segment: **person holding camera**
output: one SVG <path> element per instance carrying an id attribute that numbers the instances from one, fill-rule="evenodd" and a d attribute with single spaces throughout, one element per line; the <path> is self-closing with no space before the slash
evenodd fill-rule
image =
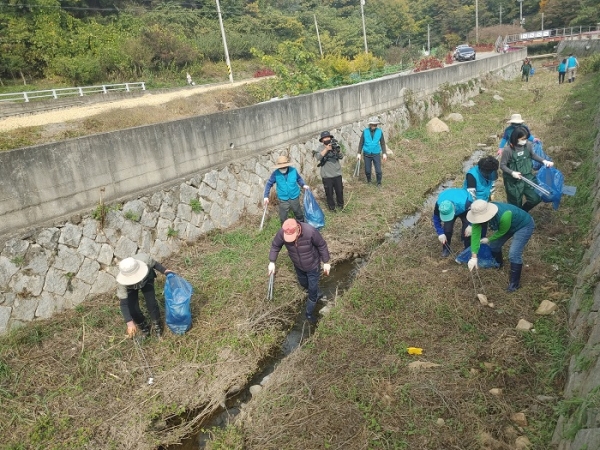
<path id="1" fill-rule="evenodd" d="M 381 163 L 381 157 L 385 162 L 387 159 L 386 146 L 382 130 L 377 127 L 381 123 L 377 117 L 374 116 L 369 118 L 368 123 L 369 127 L 364 130 L 361 136 L 358 148 L 357 160 L 361 160 L 361 152 L 364 156 L 364 166 L 367 183 L 371 183 L 371 170 L 373 164 L 375 167 L 377 187 L 381 187 L 382 176 Z"/>
<path id="2" fill-rule="evenodd" d="M 338 208 L 343 209 L 344 205 L 343 191 L 342 172 L 340 161 L 343 157 L 340 145 L 334 137 L 329 131 L 322 131 L 319 141 L 324 145 L 321 149 L 313 152 L 315 158 L 319 161 L 318 165 L 322 179 L 327 201 L 328 209 L 333 212 L 336 212 L 336 203 Z M 334 191 L 335 193 L 335 202 L 334 199 Z"/>

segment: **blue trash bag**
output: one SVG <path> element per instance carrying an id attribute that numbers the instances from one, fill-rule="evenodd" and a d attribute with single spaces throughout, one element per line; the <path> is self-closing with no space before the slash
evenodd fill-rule
<path id="1" fill-rule="evenodd" d="M 538 140 L 538 141 L 534 142 L 533 145 L 533 150 L 535 154 L 539 156 L 539 157 L 548 161 L 552 161 L 552 158 L 547 155 L 544 151 L 543 149 L 542 142 Z M 537 171 L 538 170 L 544 165 L 538 161 L 532 160 L 533 166 L 533 170 Z"/>
<path id="2" fill-rule="evenodd" d="M 541 167 L 536 176 L 538 185 L 549 191 L 551 195 L 540 194 L 543 201 L 547 203 L 553 203 L 553 209 L 557 210 L 560 204 L 564 182 L 564 175 L 557 169 L 553 167 Z"/>
<path id="3" fill-rule="evenodd" d="M 488 244 L 481 244 L 478 254 L 478 267 L 486 269 L 487 268 L 498 268 L 499 264 L 494 258 L 491 253 L 491 249 Z M 456 257 L 455 261 L 460 264 L 467 264 L 471 256 L 471 247 L 469 247 L 464 250 Z"/>
<path id="4" fill-rule="evenodd" d="M 535 74 L 535 70 L 534 67 L 531 67 L 530 72 L 530 76 L 533 76 Z"/>
<path id="5" fill-rule="evenodd" d="M 173 273 L 168 273 L 166 279 L 164 290 L 165 299 L 166 323 L 170 330 L 175 334 L 181 335 L 190 329 L 192 322 L 190 302 L 193 289 L 190 283 L 183 278 Z"/>
<path id="6" fill-rule="evenodd" d="M 325 226 L 325 217 L 323 212 L 310 190 L 305 190 L 303 202 L 304 206 L 305 219 L 309 224 L 317 229 L 320 229 Z"/>

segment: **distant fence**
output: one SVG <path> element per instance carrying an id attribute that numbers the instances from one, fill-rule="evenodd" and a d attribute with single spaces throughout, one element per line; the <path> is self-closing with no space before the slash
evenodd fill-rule
<path id="1" fill-rule="evenodd" d="M 0 94 L 0 102 L 17 102 L 21 101 L 28 102 L 35 99 L 48 98 L 58 99 L 59 97 L 76 96 L 81 96 L 100 93 L 106 94 L 110 92 L 121 91 L 129 92 L 132 90 L 146 90 L 145 86 L 145 82 L 134 82 L 132 83 L 114 84 L 93 86 L 79 87 L 64 88 L 14 93 L 4 94 Z"/>
<path id="2" fill-rule="evenodd" d="M 591 38 L 600 35 L 600 25 L 593 25 L 591 26 L 567 27 L 547 30 L 533 31 L 510 35 L 505 36 L 505 43 L 509 44 L 515 42 L 525 41 L 539 39 L 556 40 L 573 38 L 578 37 L 586 37 Z"/>

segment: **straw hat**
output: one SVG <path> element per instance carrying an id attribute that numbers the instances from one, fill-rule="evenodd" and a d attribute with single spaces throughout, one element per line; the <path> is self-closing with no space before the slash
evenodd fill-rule
<path id="1" fill-rule="evenodd" d="M 277 161 L 275 166 L 273 166 L 273 169 L 277 169 L 287 167 L 291 165 L 291 163 L 288 157 L 284 155 L 277 157 Z"/>
<path id="2" fill-rule="evenodd" d="M 454 218 L 455 214 L 455 208 L 453 203 L 449 200 L 443 200 L 438 206 L 441 221 L 446 222 L 450 221 Z"/>
<path id="3" fill-rule="evenodd" d="M 290 218 L 283 222 L 282 228 L 284 233 L 283 238 L 284 236 L 284 241 L 290 243 L 295 242 L 299 234 L 300 234 L 301 228 L 300 224 L 294 219 Z"/>
<path id="4" fill-rule="evenodd" d="M 381 124 L 381 123 L 378 117 L 376 116 L 372 116 L 368 119 L 368 123 L 369 125 L 374 124 L 374 125 Z"/>
<path id="5" fill-rule="evenodd" d="M 520 114 L 512 114 L 510 119 L 509 119 L 507 123 L 516 123 L 520 124 L 524 123 L 524 121 L 521 116 Z"/>
<path id="6" fill-rule="evenodd" d="M 498 211 L 498 206 L 490 202 L 486 202 L 485 200 L 476 200 L 472 203 L 471 208 L 467 214 L 467 220 L 474 224 L 479 224 L 484 223 L 488 221 L 494 217 Z"/>
<path id="7" fill-rule="evenodd" d="M 117 282 L 122 285 L 128 286 L 136 284 L 143 280 L 149 272 L 149 269 L 147 264 L 132 257 L 129 257 L 122 260 L 119 264 L 119 273 L 116 278 Z"/>

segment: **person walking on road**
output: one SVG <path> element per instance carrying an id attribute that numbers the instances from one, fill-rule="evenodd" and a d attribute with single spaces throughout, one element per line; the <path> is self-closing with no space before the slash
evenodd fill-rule
<path id="1" fill-rule="evenodd" d="M 522 256 L 524 249 L 532 235 L 535 227 L 534 221 L 530 214 L 515 206 L 510 204 L 495 202 L 487 202 L 483 200 L 476 200 L 467 214 L 467 218 L 472 224 L 471 247 L 472 254 L 467 266 L 471 272 L 477 265 L 477 255 L 481 244 L 489 244 L 493 256 L 502 268 L 503 262 L 502 247 L 508 240 L 512 238 L 508 256 L 510 264 L 510 276 L 507 291 L 512 292 L 520 288 L 520 282 L 523 264 Z M 488 238 L 482 238 L 482 228 L 485 225 L 496 232 Z"/>
<path id="2" fill-rule="evenodd" d="M 273 239 L 269 255 L 268 275 L 275 273 L 275 263 L 283 245 L 287 250 L 290 258 L 294 266 L 299 284 L 309 292 L 305 312 L 306 319 L 313 325 L 317 320 L 314 314 L 318 299 L 322 296 L 319 291 L 320 263 L 323 262 L 323 271 L 325 275 L 329 275 L 331 268 L 329 251 L 326 243 L 319 231 L 307 223 L 301 223 L 294 219 L 287 219 Z"/>
<path id="3" fill-rule="evenodd" d="M 361 153 L 364 157 L 364 166 L 367 183 L 371 183 L 371 176 L 372 164 L 375 168 L 377 187 L 381 187 L 382 175 L 381 162 L 387 160 L 387 153 L 385 141 L 382 130 L 377 126 L 381 123 L 377 117 L 373 116 L 368 119 L 368 128 L 364 129 L 359 142 L 357 158 L 359 161 L 361 158 Z"/>
<path id="4" fill-rule="evenodd" d="M 266 207 L 269 202 L 269 195 L 273 184 L 276 184 L 276 190 L 279 201 L 279 216 L 282 224 L 288 217 L 289 211 L 292 210 L 296 219 L 301 222 L 304 222 L 304 215 L 299 199 L 301 191 L 300 187 L 308 191 L 308 186 L 295 168 L 291 167 L 291 162 L 287 156 L 283 155 L 278 157 L 277 163 L 273 168 L 274 170 L 265 186 L 263 203 Z"/>
<path id="5" fill-rule="evenodd" d="M 154 281 L 156 277 L 156 270 L 165 275 L 172 272 L 146 254 L 140 253 L 122 260 L 119 264 L 119 272 L 116 278 L 117 284 L 117 295 L 120 300 L 120 309 L 126 323 L 128 336 L 133 337 L 140 330 L 145 337 L 151 333 L 160 338 L 163 329 L 160 312 L 154 289 Z M 151 328 L 140 309 L 139 300 L 139 290 L 143 293 L 148 311 L 152 322 Z"/>
<path id="6" fill-rule="evenodd" d="M 343 156 L 340 146 L 329 131 L 322 131 L 319 141 L 324 145 L 318 150 L 313 152 L 314 156 L 319 162 L 320 172 L 326 196 L 328 208 L 331 212 L 336 212 L 336 205 L 341 211 L 344 207 L 343 185 L 342 176 L 342 168 L 340 162 Z M 334 198 L 334 191 L 335 193 L 335 201 Z"/>
<path id="7" fill-rule="evenodd" d="M 531 185 L 523 181 L 523 177 L 535 183 L 536 179 L 532 172 L 533 168 L 532 160 L 538 161 L 547 167 L 552 167 L 555 163 L 543 159 L 534 152 L 531 143 L 527 141 L 528 131 L 524 128 L 517 128 L 513 132 L 510 138 L 510 143 L 503 150 L 500 163 L 500 167 L 503 172 L 503 177 L 507 200 L 507 202 L 526 211 L 530 211 L 534 207 L 541 201 L 541 197 Z M 526 202 L 522 203 L 523 196 L 525 196 Z"/>

